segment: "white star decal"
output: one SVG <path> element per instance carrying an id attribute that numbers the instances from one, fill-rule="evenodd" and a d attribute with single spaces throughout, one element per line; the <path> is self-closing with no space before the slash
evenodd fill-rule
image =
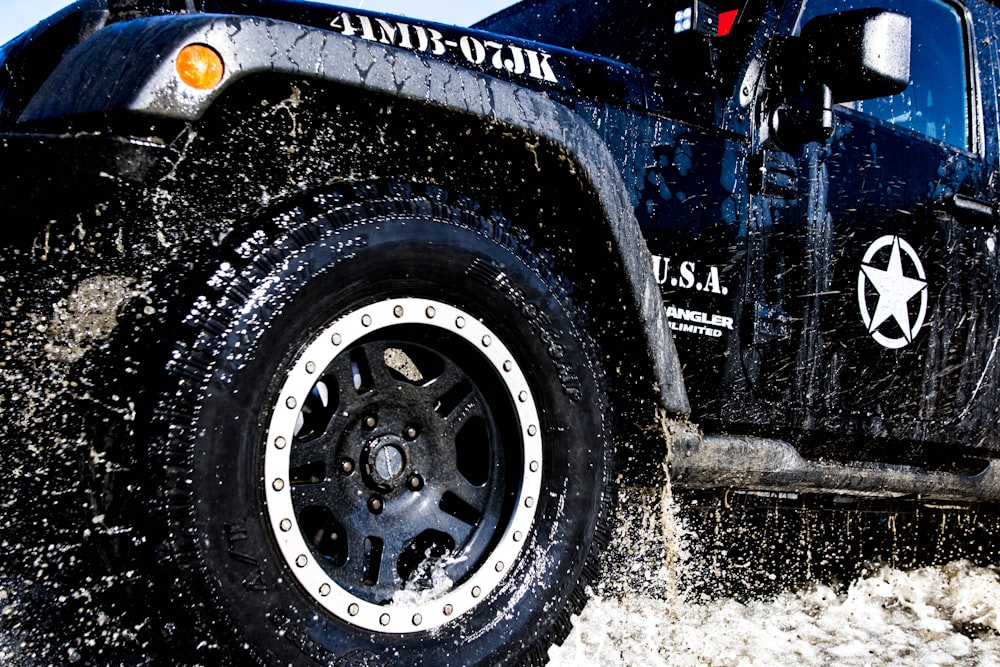
<path id="1" fill-rule="evenodd" d="M 862 318 L 869 332 L 877 342 L 888 348 L 898 349 L 910 343 L 922 327 L 927 307 L 927 283 L 922 265 L 915 251 L 904 239 L 894 236 L 883 236 L 870 245 L 864 257 L 858 277 L 858 295 Z M 885 269 L 872 266 L 871 262 L 876 253 L 887 246 L 891 246 L 889 261 Z M 878 331 L 881 326 L 890 319 L 895 321 L 902 333 L 901 337 L 890 338 Z M 866 278 L 878 294 L 878 300 L 873 314 L 868 307 L 866 293 Z M 901 252 L 906 254 L 916 271 L 919 278 L 908 277 L 904 272 Z M 911 321 L 910 301 L 919 295 L 921 300 L 915 321 Z"/>

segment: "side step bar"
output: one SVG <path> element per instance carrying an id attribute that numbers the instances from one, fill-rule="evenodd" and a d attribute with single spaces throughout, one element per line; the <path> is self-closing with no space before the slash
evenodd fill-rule
<path id="1" fill-rule="evenodd" d="M 697 435 L 687 432 L 674 436 L 669 462 L 671 483 L 678 488 L 709 488 L 730 487 L 749 490 L 897 497 L 903 496 L 956 501 L 1000 501 L 1000 462 L 993 460 L 987 462 L 981 471 L 970 475 L 941 472 L 929 472 L 905 466 L 873 463 L 833 464 L 812 462 L 802 457 L 791 444 L 778 440 Z"/>

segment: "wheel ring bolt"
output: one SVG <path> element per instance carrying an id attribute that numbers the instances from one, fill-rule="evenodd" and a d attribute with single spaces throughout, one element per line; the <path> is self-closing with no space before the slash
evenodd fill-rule
<path id="1" fill-rule="evenodd" d="M 370 511 L 374 514 L 380 514 L 384 507 L 384 503 L 381 497 L 374 495 L 369 498 L 367 505 Z"/>
<path id="2" fill-rule="evenodd" d="M 407 487 L 412 491 L 418 491 L 422 489 L 424 485 L 424 482 L 420 475 L 416 473 L 412 473 L 407 480 Z"/>

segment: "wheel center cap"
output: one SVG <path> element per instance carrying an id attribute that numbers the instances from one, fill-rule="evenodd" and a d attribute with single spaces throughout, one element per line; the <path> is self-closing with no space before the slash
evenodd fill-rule
<path id="1" fill-rule="evenodd" d="M 373 479 L 379 484 L 391 484 L 402 476 L 406 465 L 406 458 L 402 446 L 390 440 L 380 439 L 371 449 L 368 458 L 368 469 Z"/>

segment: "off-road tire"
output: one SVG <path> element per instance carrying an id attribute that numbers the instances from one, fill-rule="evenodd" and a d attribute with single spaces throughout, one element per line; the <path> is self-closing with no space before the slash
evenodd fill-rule
<path id="1" fill-rule="evenodd" d="M 437 188 L 374 184 L 318 196 L 262 223 L 226 257 L 193 305 L 173 356 L 154 425 L 154 448 L 164 472 L 160 497 L 168 530 L 161 549 L 176 612 L 174 642 L 213 646 L 227 659 L 275 664 L 456 665 L 542 664 L 549 644 L 564 639 L 596 570 L 612 503 L 612 460 L 600 366 L 580 308 L 549 258 L 503 217 Z"/>

